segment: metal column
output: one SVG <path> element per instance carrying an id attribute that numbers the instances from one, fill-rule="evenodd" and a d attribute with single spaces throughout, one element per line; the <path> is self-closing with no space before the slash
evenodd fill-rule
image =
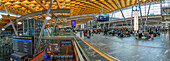
<path id="1" fill-rule="evenodd" d="M 91 28 L 92 24 L 92 21 L 90 19 L 90 29 L 92 29 L 92 26 Z"/>
<path id="2" fill-rule="evenodd" d="M 105 27 L 105 23 L 104 21 L 103 28 L 104 30 Z"/>
<path id="3" fill-rule="evenodd" d="M 129 26 L 125 17 L 119 5 L 118 6 L 118 2 L 115 0 L 118 7 L 121 12 L 122 15 L 124 20 L 126 23 L 127 27 L 129 27 Z"/>
<path id="4" fill-rule="evenodd" d="M 160 5 L 161 17 L 161 26 L 162 24 L 163 16 L 162 15 L 163 11 L 162 10 L 162 0 L 160 0 Z"/>
<path id="5" fill-rule="evenodd" d="M 54 33 L 54 30 L 56 26 L 57 22 L 59 18 L 57 18 L 53 27 L 52 33 L 53 31 Z M 62 9 L 64 5 L 65 1 L 64 1 L 61 8 Z M 58 16 L 60 14 L 59 12 Z"/>
<path id="6" fill-rule="evenodd" d="M 111 17 L 109 21 L 108 28 L 109 28 L 111 21 L 111 20 L 113 17 Z M 113 16 L 114 12 L 113 10 L 112 15 Z"/>
<path id="7" fill-rule="evenodd" d="M 48 11 L 47 11 L 43 25 L 41 29 L 41 31 L 39 36 L 38 43 L 36 49 L 36 51 L 38 51 L 40 44 L 40 42 L 42 38 L 45 26 L 46 26 L 47 20 L 46 18 L 48 17 L 51 10 L 51 5 L 52 7 L 53 0 L 51 0 L 50 3 L 49 8 L 48 6 Z"/>
<path id="8" fill-rule="evenodd" d="M 52 34 L 54 32 L 58 19 L 59 18 L 57 18 L 53 27 Z"/>
<path id="9" fill-rule="evenodd" d="M 140 18 L 141 22 L 143 28 L 143 24 L 142 15 L 140 2 L 139 0 L 138 1 L 140 13 L 140 16 L 141 20 Z"/>
<path id="10" fill-rule="evenodd" d="M 30 35 L 29 32 L 29 22 L 27 18 L 27 35 L 29 36 Z"/>
<path id="11" fill-rule="evenodd" d="M 10 18 L 9 19 L 12 25 L 14 31 L 16 35 L 17 37 L 18 35 L 18 34 L 13 22 Z M 7 10 L 5 4 L 4 7 L 6 11 L 6 12 L 8 15 L 9 16 L 9 14 Z"/>
<path id="12" fill-rule="evenodd" d="M 130 8 L 132 8 L 131 17 L 131 29 L 133 26 L 133 21 L 132 23 L 133 18 L 132 20 L 133 14 L 133 6 Z"/>
<path id="13" fill-rule="evenodd" d="M 145 28 L 144 29 L 146 30 L 147 23 L 148 19 L 149 12 L 150 12 L 151 0 L 150 1 L 149 6 L 146 19 L 145 24 Z"/>

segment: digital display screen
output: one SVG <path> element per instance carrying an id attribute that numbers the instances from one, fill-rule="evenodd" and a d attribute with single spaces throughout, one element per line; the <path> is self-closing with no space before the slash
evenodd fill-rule
<path id="1" fill-rule="evenodd" d="M 71 24 L 72 26 L 76 26 L 76 21 L 75 20 L 71 20 Z"/>
<path id="2" fill-rule="evenodd" d="M 109 21 L 109 15 L 107 14 L 98 14 L 96 17 L 97 21 Z"/>
<path id="3" fill-rule="evenodd" d="M 34 42 L 32 37 L 15 37 L 17 38 L 13 38 L 13 45 L 14 43 L 13 47 L 14 53 L 17 52 L 25 53 L 29 55 L 32 55 L 33 53 L 33 49 L 34 51 L 33 47 L 34 43 L 33 45 Z"/>

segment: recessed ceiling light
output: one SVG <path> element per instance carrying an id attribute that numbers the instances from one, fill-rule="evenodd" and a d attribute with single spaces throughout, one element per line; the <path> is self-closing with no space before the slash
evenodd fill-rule
<path id="1" fill-rule="evenodd" d="M 2 15 L 0 15 L 0 18 L 2 18 Z"/>
<path id="2" fill-rule="evenodd" d="M 16 23 L 19 24 L 19 25 L 23 23 L 21 22 Z"/>
<path id="3" fill-rule="evenodd" d="M 6 28 L 2 28 L 2 31 L 6 30 L 4 29 Z"/>
<path id="4" fill-rule="evenodd" d="M 27 2 L 29 1 L 25 1 L 23 2 Z"/>
<path id="5" fill-rule="evenodd" d="M 14 5 L 17 6 L 19 5 Z"/>
<path id="6" fill-rule="evenodd" d="M 35 2 L 37 1 L 33 1 L 31 2 Z"/>
<path id="7" fill-rule="evenodd" d="M 5 4 L 10 4 L 10 2 L 8 2 Z"/>
<path id="8" fill-rule="evenodd" d="M 47 20 L 51 19 L 51 17 L 47 16 L 46 18 Z"/>
<path id="9" fill-rule="evenodd" d="M 17 3 L 18 3 L 18 1 L 14 2 Z"/>

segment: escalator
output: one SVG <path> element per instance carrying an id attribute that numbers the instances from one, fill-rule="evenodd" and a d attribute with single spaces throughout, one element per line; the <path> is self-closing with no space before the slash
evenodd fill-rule
<path id="1" fill-rule="evenodd" d="M 47 55 L 50 55 L 52 57 L 50 58 L 46 58 L 45 60 L 60 61 L 76 61 L 76 56 L 75 47 L 74 49 L 73 44 L 71 40 L 61 40 L 63 41 L 57 40 L 52 40 L 49 44 L 47 50 Z"/>
<path id="2" fill-rule="evenodd" d="M 34 49 L 31 50 L 30 48 L 26 50 L 30 50 L 35 53 L 30 54 L 26 54 L 23 56 L 17 59 L 19 59 L 31 61 L 97 61 L 95 60 L 102 61 L 118 61 L 118 60 L 112 57 L 96 48 L 92 45 L 84 40 L 80 37 L 75 34 L 71 34 L 71 31 L 69 34 L 67 31 L 67 35 L 64 33 L 60 32 L 59 35 L 45 36 L 42 37 L 42 42 L 41 40 L 39 50 L 36 50 L 37 46 L 36 49 L 35 47 L 37 44 L 38 37 L 30 37 L 32 38 L 26 37 L 19 37 L 13 38 L 14 41 L 21 42 L 21 41 L 27 44 L 23 44 L 25 45 L 30 44 L 26 47 L 30 47 L 32 44 L 32 48 L 34 48 Z M 17 52 L 18 53 L 13 53 L 11 57 L 13 59 L 11 60 L 16 60 L 15 57 L 16 55 L 17 57 L 19 53 Z M 16 44 L 18 45 L 22 44 L 24 43 L 18 43 L 20 44 Z M 28 38 L 26 39 L 21 39 L 23 38 Z M 27 43 L 25 42 L 23 41 L 27 41 Z M 21 48 L 24 49 L 26 48 Z M 56 34 L 58 34 L 57 32 Z M 60 35 L 61 34 L 63 35 Z"/>

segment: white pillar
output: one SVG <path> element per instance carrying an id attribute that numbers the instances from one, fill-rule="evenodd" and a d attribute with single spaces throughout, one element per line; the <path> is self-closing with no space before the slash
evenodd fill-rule
<path id="1" fill-rule="evenodd" d="M 83 31 L 80 31 L 80 38 L 81 36 L 84 40 L 84 33 L 83 33 L 84 29 L 84 24 L 81 24 L 81 30 L 83 30 Z"/>
<path id="2" fill-rule="evenodd" d="M 138 11 L 134 11 L 134 31 L 137 31 L 138 29 Z"/>

